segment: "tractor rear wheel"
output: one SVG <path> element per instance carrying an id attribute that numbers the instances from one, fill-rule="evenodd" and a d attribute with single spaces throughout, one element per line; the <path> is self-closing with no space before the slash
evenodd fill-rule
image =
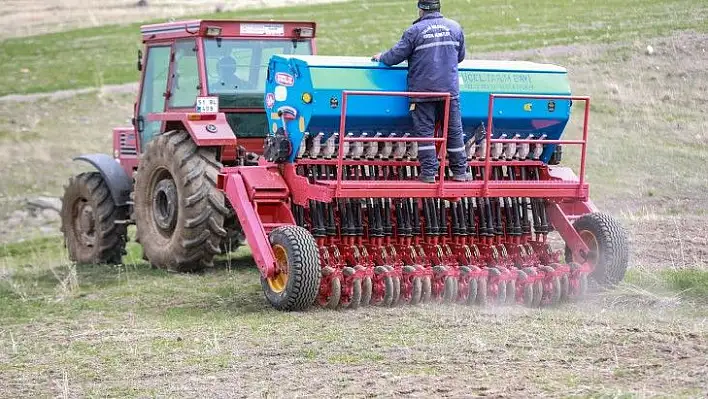
<path id="1" fill-rule="evenodd" d="M 247 245 L 245 234 L 238 220 L 235 215 L 225 220 L 224 228 L 227 232 L 227 237 L 221 242 L 221 249 L 222 253 L 227 253 L 234 252 L 241 247 Z"/>
<path id="2" fill-rule="evenodd" d="M 138 240 L 142 246 L 146 257 L 155 267 L 182 272 L 197 271 L 212 265 L 213 257 L 221 252 L 220 246 L 227 233 L 223 226 L 225 217 L 230 213 L 225 204 L 224 195 L 216 187 L 216 176 L 221 166 L 217 160 L 215 148 L 197 147 L 187 132 L 181 130 L 164 133 L 149 143 L 140 160 L 138 171 L 135 177 L 134 204 Z"/>
<path id="3" fill-rule="evenodd" d="M 311 234 L 304 228 L 292 225 L 279 227 L 273 230 L 269 236 L 276 262 L 276 274 L 271 278 L 261 277 L 261 283 L 267 299 L 274 308 L 283 311 L 302 311 L 313 305 L 319 293 L 321 276 L 319 253 L 317 246 Z M 339 284 L 339 280 L 333 280 L 334 284 Z M 337 299 L 334 305 L 338 305 L 340 299 Z"/>
<path id="4" fill-rule="evenodd" d="M 593 265 L 593 271 L 590 276 L 601 286 L 614 286 L 623 279 L 628 266 L 629 254 L 629 248 L 628 239 L 625 231 L 615 219 L 608 215 L 600 213 L 591 213 L 580 218 L 574 223 L 574 227 L 590 250 L 587 261 Z M 565 254 L 567 263 L 576 262 L 582 263 L 582 260 L 574 260 L 570 249 L 566 245 Z"/>
<path id="5" fill-rule="evenodd" d="M 61 229 L 70 260 L 80 264 L 120 264 L 125 253 L 125 247 L 127 239 L 127 230 L 125 224 L 116 224 L 117 220 L 124 218 L 123 210 L 115 205 L 107 185 L 100 173 L 96 172 L 87 172 L 71 178 L 65 189 L 62 201 L 61 222 Z"/>

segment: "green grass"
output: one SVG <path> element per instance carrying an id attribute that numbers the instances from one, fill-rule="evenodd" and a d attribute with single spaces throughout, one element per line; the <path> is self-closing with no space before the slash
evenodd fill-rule
<path id="1" fill-rule="evenodd" d="M 667 1 L 663 0 L 576 0 L 546 0 L 541 7 L 537 2 L 497 0 L 483 2 L 459 0 L 445 2 L 444 14 L 461 22 L 467 33 L 467 47 L 471 57 L 480 52 L 593 42 L 605 43 L 646 38 L 686 29 L 706 30 L 708 11 L 705 2 L 698 0 Z M 139 76 L 135 69 L 136 53 L 140 45 L 139 24 L 82 29 L 22 38 L 11 38 L 0 43 L 0 94 L 47 92 L 136 81 Z M 390 47 L 415 17 L 414 3 L 408 0 L 389 0 L 385 1 L 359 0 L 340 4 L 243 11 L 199 16 L 206 18 L 313 20 L 319 25 L 319 52 L 323 54 L 370 55 Z"/>
<path id="2" fill-rule="evenodd" d="M 629 283 L 646 289 L 655 291 L 659 289 L 678 294 L 683 297 L 703 302 L 708 302 L 708 269 L 684 268 L 672 268 L 655 271 L 635 270 L 630 270 L 627 275 L 626 280 Z"/>

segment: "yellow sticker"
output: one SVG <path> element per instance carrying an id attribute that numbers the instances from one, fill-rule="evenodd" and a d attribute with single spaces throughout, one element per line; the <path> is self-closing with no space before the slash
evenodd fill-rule
<path id="1" fill-rule="evenodd" d="M 305 129 L 305 120 L 303 116 L 302 115 L 299 119 L 299 129 L 302 133 Z"/>
<path id="2" fill-rule="evenodd" d="M 529 112 L 533 111 L 532 110 L 532 104 L 530 103 L 525 103 L 523 107 L 524 111 Z"/>
<path id="3" fill-rule="evenodd" d="M 279 120 L 280 118 L 280 117 L 277 112 L 272 112 L 271 115 L 271 119 L 275 120 Z"/>
<path id="4" fill-rule="evenodd" d="M 416 104 L 415 103 L 411 103 L 409 108 L 409 112 L 410 110 L 411 112 L 415 110 L 416 106 Z"/>

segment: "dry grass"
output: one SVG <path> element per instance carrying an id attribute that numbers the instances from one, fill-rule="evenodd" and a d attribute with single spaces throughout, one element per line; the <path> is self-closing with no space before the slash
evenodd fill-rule
<path id="1" fill-rule="evenodd" d="M 139 261 L 139 249 L 132 245 L 124 267 L 72 267 L 57 241 L 45 240 L 37 248 L 19 245 L 7 247 L 4 268 L 13 271 L 0 279 L 0 375 L 4 395 L 15 397 L 65 395 L 69 397 L 102 396 L 238 397 L 243 396 L 293 397 L 390 396 L 439 397 L 481 396 L 498 397 L 639 396 L 699 397 L 708 394 L 708 330 L 705 325 L 708 310 L 702 302 L 669 284 L 669 280 L 651 281 L 655 274 L 634 271 L 630 282 L 609 293 L 597 293 L 585 302 L 540 310 L 431 305 L 393 309 L 372 308 L 353 312 L 314 311 L 296 314 L 276 312 L 265 303 L 251 261 L 238 252 L 228 269 L 224 261 L 216 270 L 200 275 L 181 275 L 155 271 Z"/>
<path id="2" fill-rule="evenodd" d="M 247 8 L 261 8 L 300 4 L 311 5 L 327 2 L 344 1 L 342 0 L 248 0 L 149 0 L 149 7 L 136 7 L 138 0 L 3 0 L 0 4 L 0 40 L 12 37 L 28 36 L 79 28 L 93 27 L 111 24 L 121 24 L 159 19 L 179 18 L 190 17 L 197 14 L 212 13 L 219 5 L 224 12 Z"/>

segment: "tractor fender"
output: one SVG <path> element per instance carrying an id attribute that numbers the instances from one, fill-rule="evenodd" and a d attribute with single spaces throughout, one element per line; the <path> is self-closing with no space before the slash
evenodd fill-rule
<path id="1" fill-rule="evenodd" d="M 72 159 L 75 161 L 83 161 L 88 163 L 95 167 L 100 173 L 109 188 L 111 195 L 116 206 L 123 206 L 128 204 L 133 183 L 132 180 L 118 162 L 109 155 L 97 153 L 98 154 L 83 154 Z"/>

